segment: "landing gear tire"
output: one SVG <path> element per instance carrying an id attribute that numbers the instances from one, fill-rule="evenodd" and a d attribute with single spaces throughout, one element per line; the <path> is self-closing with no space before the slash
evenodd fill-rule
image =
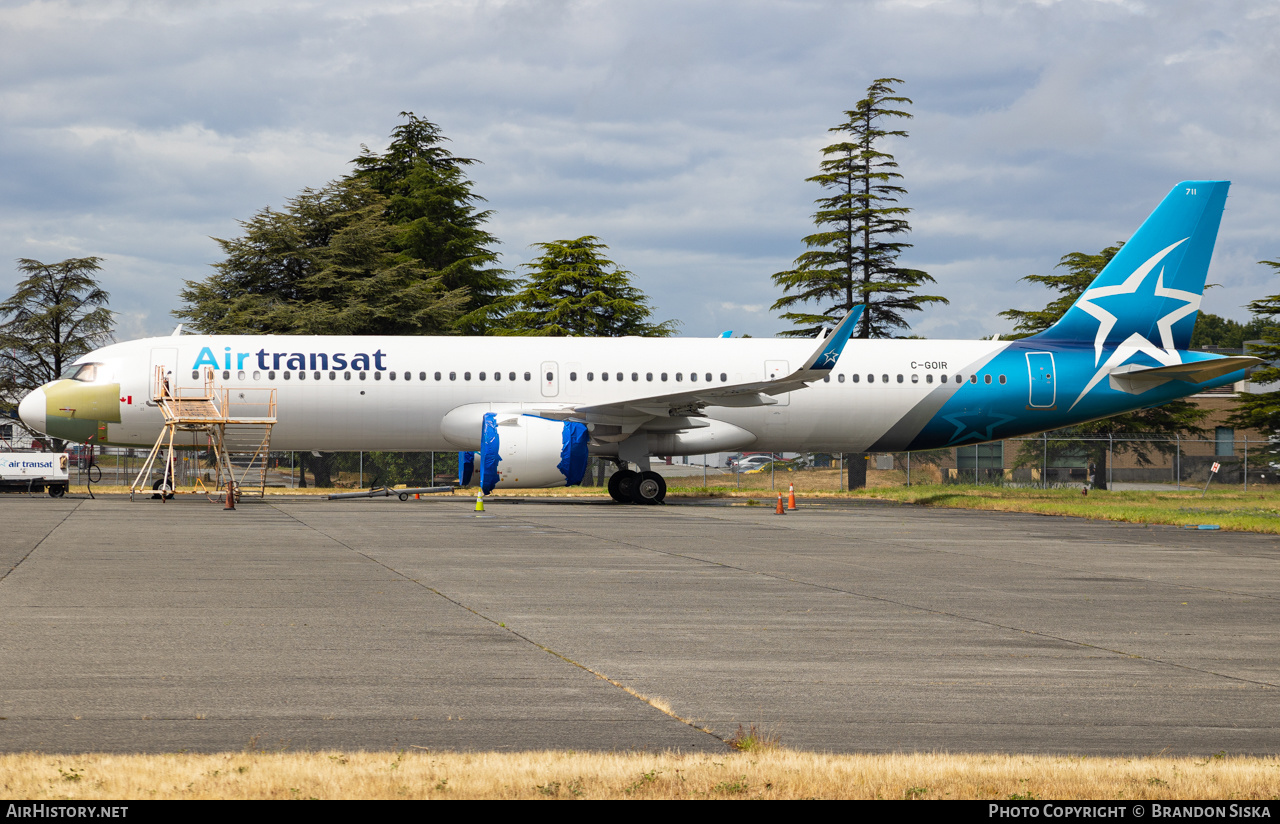
<path id="1" fill-rule="evenodd" d="M 151 496 L 153 500 L 158 498 L 163 502 L 174 496 L 172 487 L 163 480 L 158 480 L 153 483 L 152 489 L 157 492 Z"/>
<path id="2" fill-rule="evenodd" d="M 630 470 L 622 469 L 610 476 L 608 483 L 608 490 L 611 497 L 618 503 L 633 503 L 633 497 L 632 491 L 639 476 L 636 472 Z"/>
<path id="3" fill-rule="evenodd" d="M 66 491 L 66 487 L 62 485 L 50 485 L 48 488 L 48 494 L 52 497 L 59 498 L 65 495 Z"/>
<path id="4" fill-rule="evenodd" d="M 664 478 L 656 472 L 646 471 L 639 474 L 631 489 L 632 501 L 638 504 L 660 504 L 664 502 L 666 491 L 666 484 Z"/>

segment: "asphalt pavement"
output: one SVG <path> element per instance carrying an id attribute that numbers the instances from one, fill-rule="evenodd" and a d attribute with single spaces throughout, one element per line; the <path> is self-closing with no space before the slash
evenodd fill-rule
<path id="1" fill-rule="evenodd" d="M 1098 754 L 1275 753 L 1280 746 L 1280 635 L 1275 631 L 1280 583 L 1280 542 L 1275 537 L 862 502 L 802 503 L 799 512 L 777 517 L 770 507 L 677 501 L 654 507 L 549 499 L 492 500 L 479 518 L 469 498 L 244 501 L 234 513 L 199 498 L 170 501 L 3 496 L 0 504 L 0 750 L 53 752 L 278 749 L 435 749 L 720 750 L 739 725 L 756 724 L 790 747 L 835 751 L 981 751 Z"/>

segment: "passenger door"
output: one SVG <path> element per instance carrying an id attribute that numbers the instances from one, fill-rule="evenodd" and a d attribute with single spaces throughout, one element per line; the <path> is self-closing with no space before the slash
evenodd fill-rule
<path id="1" fill-rule="evenodd" d="M 1030 382 L 1029 403 L 1029 408 L 1051 408 L 1055 405 L 1056 397 L 1056 384 L 1054 376 L 1054 361 L 1052 353 L 1041 352 L 1026 354 Z"/>

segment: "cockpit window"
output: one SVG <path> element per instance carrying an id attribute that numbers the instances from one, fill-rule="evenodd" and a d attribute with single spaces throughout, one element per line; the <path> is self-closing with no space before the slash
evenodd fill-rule
<path id="1" fill-rule="evenodd" d="M 67 368 L 61 377 L 82 382 L 93 382 L 101 378 L 106 378 L 106 373 L 104 364 L 98 363 L 88 363 L 86 364 L 75 364 Z"/>

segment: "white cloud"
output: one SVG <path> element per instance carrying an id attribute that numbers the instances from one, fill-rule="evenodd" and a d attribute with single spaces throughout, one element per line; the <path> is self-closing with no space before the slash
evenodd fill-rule
<path id="1" fill-rule="evenodd" d="M 203 277 L 219 252 L 209 237 L 234 234 L 237 221 L 344 173 L 362 142 L 380 148 L 402 109 L 439 122 L 458 153 L 485 161 L 471 170 L 510 268 L 530 259 L 529 243 L 590 234 L 600 236 L 619 265 L 634 271 L 662 318 L 679 317 L 684 334 L 713 335 L 748 318 L 757 337 L 782 330 L 769 306 L 780 296 L 770 278 L 802 252 L 819 188 L 810 182 L 829 132 L 875 77 L 898 76 L 913 103 L 909 139 L 893 142 L 913 210 L 908 262 L 932 272 L 952 306 L 931 308 L 912 321 L 921 335 L 972 337 L 1008 329 L 995 312 L 1044 300 L 1018 277 L 1051 268 L 1066 251 L 1099 249 L 1129 234 L 1174 182 L 1192 177 L 1236 180 L 1210 279 L 1225 283 L 1205 296 L 1206 310 L 1244 316 L 1236 306 L 1276 290 L 1255 260 L 1280 256 L 1280 161 L 1273 148 L 1280 121 L 1280 17 L 1266 0 L 1241 0 L 1230 12 L 1185 0 L 1154 5 L 1128 2 L 645 3 L 560 2 L 152 3 L 147 2 L 12 2 L 0 10 L 0 252 L 12 258 L 101 254 L 123 333 L 168 333 L 182 280 Z M 18 279 L 0 268 L 0 292 Z"/>

